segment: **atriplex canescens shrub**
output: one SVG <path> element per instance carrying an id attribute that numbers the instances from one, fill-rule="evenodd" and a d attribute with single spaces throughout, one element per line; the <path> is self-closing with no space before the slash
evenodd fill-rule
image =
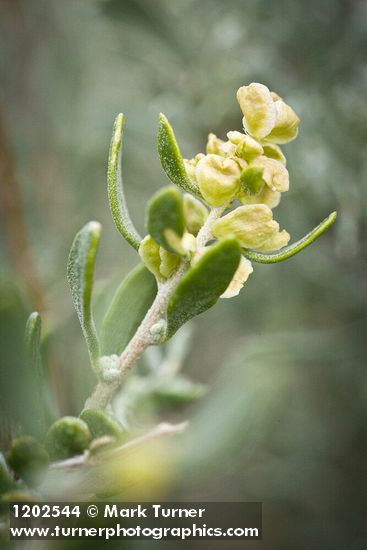
<path id="1" fill-rule="evenodd" d="M 147 348 L 168 341 L 183 324 L 214 305 L 219 298 L 230 298 L 238 294 L 253 270 L 253 263 L 274 263 L 288 259 L 318 238 L 336 220 L 335 212 L 298 242 L 288 245 L 291 236 L 273 218 L 273 210 L 289 187 L 289 177 L 284 154 L 280 146 L 297 138 L 299 119 L 293 110 L 275 93 L 262 84 L 253 83 L 238 89 L 237 97 L 242 113 L 243 131 L 228 131 L 226 142 L 210 133 L 205 153 L 199 153 L 190 160 L 183 159 L 172 128 L 164 114 L 160 115 L 158 133 L 158 151 L 163 169 L 173 184 L 158 191 L 149 202 L 146 214 L 146 236 L 142 238 L 131 221 L 125 200 L 121 172 L 121 155 L 124 118 L 120 113 L 115 120 L 109 155 L 108 170 L 108 193 L 112 215 L 120 235 L 139 253 L 141 263 L 122 283 L 107 311 L 99 335 L 93 319 L 92 304 L 93 273 L 101 229 L 99 222 L 89 222 L 78 232 L 72 245 L 68 265 L 68 279 L 73 300 L 88 348 L 91 364 L 97 378 L 96 388 L 86 403 L 80 419 L 66 418 L 57 421 L 48 431 L 46 442 L 51 458 L 64 458 L 82 452 L 95 437 L 108 436 L 121 441 L 121 428 L 116 420 L 103 412 L 127 373 Z M 39 360 L 38 350 L 40 323 L 38 314 L 32 314 L 27 331 L 28 348 L 35 362 Z M 44 457 L 41 450 L 35 446 L 34 453 Z"/>

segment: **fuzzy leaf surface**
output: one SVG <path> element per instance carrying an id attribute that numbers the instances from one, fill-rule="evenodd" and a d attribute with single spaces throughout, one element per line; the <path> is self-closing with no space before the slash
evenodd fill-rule
<path id="1" fill-rule="evenodd" d="M 92 366 L 98 372 L 99 342 L 92 312 L 92 299 L 93 279 L 95 260 L 100 238 L 101 226 L 98 222 L 91 221 L 84 226 L 77 234 L 74 240 L 70 251 L 67 269 L 67 276 L 75 309 L 77 313 L 87 345 Z"/>
<path id="2" fill-rule="evenodd" d="M 266 254 L 246 249 L 243 250 L 243 255 L 251 261 L 270 264 L 271 263 L 277 263 L 286 260 L 300 252 L 311 244 L 323 234 L 335 221 L 337 216 L 337 212 L 333 212 L 317 226 L 302 238 L 298 241 L 284 248 L 279 252 L 272 254 Z"/>
<path id="3" fill-rule="evenodd" d="M 185 274 L 174 293 L 169 301 L 167 311 L 167 337 L 169 338 L 185 323 L 192 318 L 202 313 L 214 305 L 228 286 L 239 265 L 241 254 L 241 250 L 237 241 L 232 238 L 228 238 L 221 241 L 210 247 L 198 262 Z"/>
<path id="4" fill-rule="evenodd" d="M 161 113 L 159 118 L 158 137 L 158 151 L 163 169 L 170 180 L 184 191 L 195 195 L 200 198 L 202 198 L 201 194 L 197 186 L 192 182 L 187 173 L 184 165 L 182 156 L 178 145 L 175 136 L 173 129 L 165 115 Z"/>
<path id="5" fill-rule="evenodd" d="M 121 171 L 122 141 L 124 117 L 121 112 L 115 120 L 109 153 L 108 168 L 108 172 L 107 176 L 108 182 L 108 195 L 112 217 L 119 232 L 132 247 L 138 250 L 141 238 L 134 226 L 129 214 L 124 193 L 123 182 Z"/>
<path id="6" fill-rule="evenodd" d="M 139 265 L 127 275 L 118 288 L 102 323 L 101 332 L 101 343 L 102 355 L 120 354 L 133 336 L 151 305 L 155 297 L 157 290 L 157 286 L 155 278 L 151 272 L 146 269 L 143 265 Z"/>
<path id="7" fill-rule="evenodd" d="M 178 237 L 182 237 L 185 227 L 183 203 L 183 199 L 181 193 L 173 186 L 169 186 L 160 190 L 153 196 L 148 205 L 147 214 L 147 231 L 157 243 L 170 252 L 176 254 L 177 250 L 172 245 L 168 237 L 172 233 Z"/>

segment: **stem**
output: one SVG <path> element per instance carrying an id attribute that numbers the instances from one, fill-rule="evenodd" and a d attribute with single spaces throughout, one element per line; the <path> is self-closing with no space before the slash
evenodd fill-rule
<path id="1" fill-rule="evenodd" d="M 88 451 L 65 460 L 57 461 L 50 465 L 50 470 L 66 470 L 77 469 L 82 467 L 96 465 L 104 462 L 108 459 L 123 456 L 133 449 L 147 442 L 158 438 L 176 435 L 184 433 L 188 425 L 187 421 L 178 424 L 160 423 L 150 431 L 123 444 L 110 450 L 107 449 L 94 456 Z"/>
<path id="2" fill-rule="evenodd" d="M 155 338 L 150 329 L 164 316 L 169 300 L 186 272 L 190 265 L 189 261 L 185 259 L 181 263 L 174 275 L 163 284 L 159 288 L 157 295 L 152 305 L 135 334 L 126 347 L 120 356 L 119 372 L 119 376 L 112 381 L 99 380 L 92 395 L 87 400 L 85 404 L 85 409 L 96 408 L 105 408 L 109 403 L 118 387 L 121 383 L 124 376 L 133 366 L 146 349 L 151 345 L 157 344 Z M 212 208 L 207 219 L 200 231 L 197 237 L 197 244 L 198 248 L 204 247 L 206 243 L 213 238 L 212 231 L 212 227 L 215 220 L 218 219 L 224 210 L 224 207 Z"/>

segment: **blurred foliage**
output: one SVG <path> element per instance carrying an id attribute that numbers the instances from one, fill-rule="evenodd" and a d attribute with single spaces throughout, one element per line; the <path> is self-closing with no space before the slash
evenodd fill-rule
<path id="1" fill-rule="evenodd" d="M 126 118 L 123 158 L 123 171 L 131 214 L 143 234 L 144 205 L 156 189 L 167 183 L 156 153 L 156 127 L 160 110 L 170 118 L 183 154 L 188 157 L 203 149 L 209 130 L 223 138 L 229 129 L 240 129 L 241 115 L 234 96 L 241 84 L 259 80 L 284 97 L 301 118 L 300 137 L 286 148 L 292 185 L 278 209 L 277 218 L 296 240 L 333 209 L 338 210 L 338 221 L 331 231 L 301 255 L 276 266 L 258 265 L 238 300 L 226 300 L 197 320 L 186 371 L 213 389 L 206 398 L 180 414 L 181 418 L 192 417 L 192 428 L 182 444 L 182 481 L 171 490 L 175 497 L 264 500 L 266 538 L 259 546 L 267 549 L 308 548 L 365 548 L 367 538 L 360 530 L 366 485 L 361 479 L 364 465 L 367 385 L 365 371 L 367 286 L 366 282 L 367 72 L 366 2 L 362 0 L 275 0 L 234 0 L 228 3 L 217 0 L 92 0 L 88 2 L 45 0 L 1 0 L 0 101 L 5 132 L 0 133 L 10 147 L 14 172 L 19 182 L 33 261 L 40 275 L 46 307 L 44 353 L 54 395 L 63 414 L 78 414 L 92 383 L 88 370 L 88 360 L 67 287 L 65 271 L 68 251 L 75 232 L 90 219 L 97 219 L 105 226 L 97 259 L 98 309 L 102 310 L 106 295 L 111 295 L 137 258 L 116 232 L 107 205 L 105 174 L 111 127 L 116 113 L 123 110 Z M 1 297 L 1 407 L 14 422 L 29 430 L 32 406 L 27 389 L 32 385 L 19 352 L 25 320 L 33 305 L 25 297 L 28 283 L 13 261 L 4 217 L 0 254 L 3 283 Z"/>

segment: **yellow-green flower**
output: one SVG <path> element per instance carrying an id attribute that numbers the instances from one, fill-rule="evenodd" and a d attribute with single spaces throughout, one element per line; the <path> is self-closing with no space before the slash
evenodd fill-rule
<path id="1" fill-rule="evenodd" d="M 239 190 L 240 186 L 240 180 L 241 169 L 238 163 L 233 159 L 214 154 L 208 154 L 201 159 L 197 164 L 195 172 L 196 181 L 203 196 L 207 203 L 214 207 L 222 206 L 228 204 L 235 196 Z"/>
<path id="2" fill-rule="evenodd" d="M 258 83 L 251 83 L 250 85 L 241 87 L 237 92 L 237 99 L 243 114 L 243 125 L 247 133 L 262 142 L 281 143 L 286 143 L 296 138 L 298 132 L 299 118 L 290 106 L 285 103 L 278 95 L 270 91 L 265 85 Z"/>
<path id="3" fill-rule="evenodd" d="M 226 134 L 229 140 L 235 147 L 235 154 L 239 157 L 247 161 L 251 161 L 256 157 L 263 154 L 264 150 L 261 144 L 256 140 L 250 136 L 237 131 L 231 131 Z"/>
<path id="4" fill-rule="evenodd" d="M 261 250 L 263 246 L 268 250 L 276 250 L 288 243 L 290 237 L 288 233 L 279 231 L 279 224 L 273 219 L 272 210 L 267 206 L 262 204 L 240 206 L 215 222 L 213 226 L 213 235 L 219 239 L 232 235 L 237 239 L 241 246 L 245 248 Z"/>
<path id="5" fill-rule="evenodd" d="M 217 137 L 213 132 L 208 135 L 208 139 L 206 147 L 206 154 L 216 154 L 222 156 L 231 156 L 235 155 L 236 150 L 236 146 L 230 141 L 226 142 Z"/>
<path id="6" fill-rule="evenodd" d="M 284 192 L 288 191 L 289 187 L 289 175 L 288 171 L 282 163 L 272 158 L 269 158 L 265 156 L 259 156 L 250 165 L 263 168 L 263 179 L 266 185 L 273 191 Z"/>
<path id="7" fill-rule="evenodd" d="M 173 272 L 177 267 L 180 261 L 180 257 L 167 251 L 163 248 L 148 234 L 141 242 L 139 248 L 139 254 L 147 268 L 156 276 L 158 280 L 163 281 L 170 277 Z"/>
<path id="8" fill-rule="evenodd" d="M 198 163 L 205 155 L 203 153 L 199 153 L 192 159 L 183 159 L 184 165 L 184 166 L 189 177 L 194 181 L 195 181 L 195 170 Z"/>
<path id="9" fill-rule="evenodd" d="M 238 295 L 248 278 L 253 271 L 252 263 L 245 257 L 241 257 L 240 263 L 230 283 L 224 293 L 219 297 L 224 298 L 230 298 Z M 195 265 L 204 254 L 209 250 L 210 246 L 205 246 L 197 250 L 191 261 L 191 266 Z"/>
<path id="10" fill-rule="evenodd" d="M 252 263 L 246 258 L 242 256 L 239 266 L 233 277 L 231 282 L 225 291 L 220 297 L 223 298 L 231 298 L 237 296 L 243 287 L 248 278 L 253 271 Z"/>
<path id="11" fill-rule="evenodd" d="M 204 223 L 209 213 L 208 209 L 198 200 L 190 194 L 186 193 L 183 198 L 183 203 L 185 223 L 187 229 L 189 233 L 196 236 Z"/>

